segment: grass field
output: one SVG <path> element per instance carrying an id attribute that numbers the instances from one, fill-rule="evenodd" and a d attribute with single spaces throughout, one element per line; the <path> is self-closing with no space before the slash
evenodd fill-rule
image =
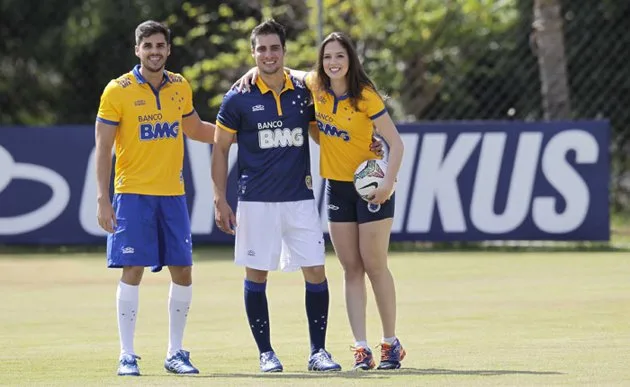
<path id="1" fill-rule="evenodd" d="M 194 276 L 194 298 L 184 343 L 202 374 L 194 377 L 179 377 L 166 374 L 162 368 L 167 342 L 166 300 L 169 280 L 167 272 L 156 274 L 146 273 L 140 292 L 140 306 L 135 345 L 144 377 L 122 378 L 115 376 L 119 348 L 115 316 L 115 288 L 120 272 L 105 269 L 102 254 L 82 254 L 0 255 L 0 292 L 3 296 L 0 314 L 0 384 L 5 385 L 233 385 L 364 385 L 429 386 L 630 385 L 630 259 L 628 253 L 507 253 L 503 252 L 421 253 L 398 253 L 391 256 L 390 265 L 397 281 L 399 312 L 398 334 L 409 353 L 403 369 L 393 372 L 349 372 L 351 335 L 345 315 L 340 268 L 333 255 L 328 259 L 328 275 L 331 288 L 331 309 L 327 347 L 344 367 L 344 372 L 324 375 L 305 372 L 308 338 L 303 301 L 303 282 L 300 274 L 272 273 L 268 289 L 271 317 L 272 342 L 287 371 L 283 374 L 265 375 L 258 374 L 257 352 L 245 319 L 242 297 L 242 270 L 231 263 L 229 250 L 198 250 Z M 369 340 L 373 346 L 380 337 L 379 319 L 371 296 L 368 306 Z"/>

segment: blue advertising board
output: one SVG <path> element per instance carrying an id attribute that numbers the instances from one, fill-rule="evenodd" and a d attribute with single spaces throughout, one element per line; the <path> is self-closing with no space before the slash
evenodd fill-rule
<path id="1" fill-rule="evenodd" d="M 391 240 L 402 241 L 556 240 L 608 240 L 610 236 L 609 217 L 609 122 L 603 121 L 544 122 L 477 122 L 398 124 L 406 149 L 396 188 L 396 211 Z M 94 167 L 94 138 L 93 125 L 47 127 L 0 127 L 0 244 L 104 244 L 105 233 L 96 222 L 96 183 Z M 187 139 L 184 172 L 194 243 L 229 243 L 234 239 L 216 228 L 214 221 L 212 184 L 210 178 L 211 146 Z M 319 146 L 312 144 L 313 187 L 322 215 L 322 229 L 326 231 L 326 205 L 323 195 L 322 179 L 318 177 Z M 235 206 L 236 170 L 236 145 L 230 153 L 229 197 Z"/>

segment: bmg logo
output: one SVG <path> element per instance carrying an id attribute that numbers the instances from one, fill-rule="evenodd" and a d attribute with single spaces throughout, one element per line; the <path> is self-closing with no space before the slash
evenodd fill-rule
<path id="1" fill-rule="evenodd" d="M 140 140 L 144 141 L 151 140 L 161 139 L 166 138 L 177 138 L 179 130 L 179 123 L 180 122 L 176 121 L 172 123 L 167 122 L 145 123 L 140 125 L 139 129 L 140 133 Z"/>
<path id="2" fill-rule="evenodd" d="M 342 130 L 333 125 L 326 123 L 324 123 L 318 120 L 317 123 L 319 130 L 328 136 L 336 137 L 341 138 L 344 142 L 350 141 L 350 136 L 348 131 Z"/>
<path id="3" fill-rule="evenodd" d="M 304 143 L 304 137 L 302 128 L 297 128 L 291 129 L 286 128 L 280 129 L 267 129 L 259 130 L 258 133 L 259 145 L 261 149 L 266 149 L 290 147 L 301 147 Z"/>

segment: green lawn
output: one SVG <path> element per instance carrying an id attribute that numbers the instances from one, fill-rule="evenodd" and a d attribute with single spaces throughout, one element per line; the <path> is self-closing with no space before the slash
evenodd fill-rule
<path id="1" fill-rule="evenodd" d="M 7 385 L 184 385 L 362 385 L 431 386 L 630 385 L 630 259 L 627 253 L 538 253 L 473 252 L 451 253 L 395 253 L 389 263 L 397 281 L 399 312 L 398 334 L 408 353 L 401 370 L 393 372 L 344 372 L 324 375 L 305 372 L 308 345 L 308 332 L 305 319 L 303 281 L 300 274 L 272 273 L 268 289 L 271 317 L 272 342 L 286 369 L 284 374 L 259 375 L 256 351 L 243 311 L 242 269 L 234 266 L 229 258 L 230 250 L 199 250 L 196 258 L 193 302 L 184 344 L 203 374 L 193 377 L 179 377 L 166 374 L 162 367 L 167 343 L 167 321 L 166 302 L 169 279 L 166 271 L 156 274 L 146 273 L 140 292 L 140 306 L 135 349 L 141 357 L 141 378 L 122 378 L 115 376 L 119 350 L 115 314 L 115 288 L 120 272 L 106 269 L 102 254 L 0 255 L 0 292 L 4 296 L 0 310 L 0 384 Z M 340 268 L 334 256 L 328 258 L 328 275 L 331 288 L 331 312 L 327 347 L 347 371 L 351 364 L 351 335 L 345 315 Z M 379 320 L 372 296 L 369 302 L 369 340 L 373 346 L 380 338 Z"/>

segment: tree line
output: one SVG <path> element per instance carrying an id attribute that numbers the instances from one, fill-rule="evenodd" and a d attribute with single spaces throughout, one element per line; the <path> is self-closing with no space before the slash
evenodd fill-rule
<path id="1" fill-rule="evenodd" d="M 264 18 L 273 17 L 286 26 L 288 34 L 287 66 L 306 69 L 314 65 L 317 49 L 317 0 L 286 0 L 211 2 L 195 0 L 91 0 L 71 1 L 4 0 L 0 6 L 0 125 L 84 124 L 93 122 L 102 89 L 109 80 L 131 69 L 135 62 L 133 32 L 140 20 L 153 19 L 165 22 L 173 31 L 173 47 L 167 68 L 185 74 L 195 89 L 195 107 L 203 118 L 213 119 L 223 95 L 237 77 L 254 64 L 250 54 L 249 31 Z M 400 121 L 470 119 L 543 119 L 541 85 L 536 51 L 532 44 L 534 0 L 507 0 L 490 2 L 482 0 L 323 0 L 323 33 L 342 30 L 352 35 L 367 71 L 388 99 L 392 115 Z M 559 2 L 563 20 L 569 97 L 571 101 L 570 118 L 609 118 L 625 144 L 628 109 L 623 108 L 630 80 L 625 62 L 630 32 L 625 26 L 630 19 L 630 3 L 611 0 L 536 0 Z"/>

